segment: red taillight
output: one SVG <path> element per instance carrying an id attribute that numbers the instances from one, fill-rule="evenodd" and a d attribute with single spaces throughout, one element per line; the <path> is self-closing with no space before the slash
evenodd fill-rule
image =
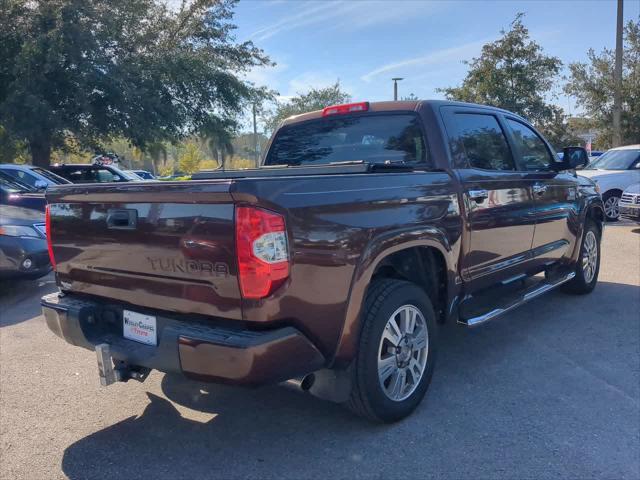
<path id="1" fill-rule="evenodd" d="M 322 112 L 322 116 L 327 116 L 331 115 L 344 114 L 368 111 L 369 107 L 369 102 L 360 102 L 356 103 L 337 105 L 329 106 L 324 108 Z"/>
<path id="2" fill-rule="evenodd" d="M 56 264 L 52 246 L 52 234 L 51 227 L 50 206 L 46 204 L 45 217 L 45 226 L 47 243 L 48 251 L 50 262 L 54 270 L 56 268 Z"/>
<path id="3" fill-rule="evenodd" d="M 289 276 L 289 259 L 284 218 L 280 215 L 264 210 L 253 207 L 246 207 L 238 206 L 235 211 L 236 246 L 238 263 L 239 279 L 242 297 L 252 299 L 258 299 L 266 297 L 280 285 Z"/>

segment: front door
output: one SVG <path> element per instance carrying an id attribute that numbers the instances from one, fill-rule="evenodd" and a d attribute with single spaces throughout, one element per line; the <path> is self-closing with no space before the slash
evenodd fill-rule
<path id="1" fill-rule="evenodd" d="M 532 248 L 532 263 L 538 266 L 556 262 L 560 258 L 571 255 L 574 244 L 577 216 L 577 183 L 572 175 L 566 172 L 555 172 L 550 167 L 553 162 L 552 154 L 547 144 L 535 130 L 518 119 L 507 117 L 505 121 L 513 142 L 520 171 L 524 172 L 531 186 L 535 203 L 535 230 Z"/>
<path id="2" fill-rule="evenodd" d="M 462 264 L 462 271 L 470 291 L 479 289 L 521 275 L 529 258 L 535 225 L 535 207 L 530 183 L 526 173 L 518 171 L 503 128 L 493 111 L 463 107 L 446 107 L 445 120 L 455 167 L 463 188 L 463 197 L 467 222 L 467 230 L 464 237 L 466 246 Z"/>

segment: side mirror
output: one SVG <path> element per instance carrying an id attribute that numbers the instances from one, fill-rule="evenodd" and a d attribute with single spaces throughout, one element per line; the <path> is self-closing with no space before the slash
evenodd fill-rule
<path id="1" fill-rule="evenodd" d="M 563 148 L 563 155 L 562 159 L 556 162 L 552 167 L 557 171 L 574 169 L 586 166 L 589 162 L 588 152 L 583 147 L 573 146 Z"/>
<path id="2" fill-rule="evenodd" d="M 47 182 L 40 180 L 36 180 L 34 186 L 39 190 L 45 190 L 48 186 Z"/>

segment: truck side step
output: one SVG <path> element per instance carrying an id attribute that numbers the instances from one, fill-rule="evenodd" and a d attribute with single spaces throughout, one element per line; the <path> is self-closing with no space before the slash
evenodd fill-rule
<path id="1" fill-rule="evenodd" d="M 575 272 L 570 272 L 549 279 L 547 278 L 537 281 L 525 283 L 524 287 L 514 291 L 501 292 L 499 287 L 493 293 L 493 295 L 485 295 L 495 297 L 484 302 L 483 296 L 479 296 L 479 298 L 471 297 L 463 301 L 460 307 L 460 311 L 458 323 L 466 326 L 473 327 L 483 324 L 498 317 L 567 282 L 575 277 Z M 491 309 L 487 311 L 482 308 L 483 305 L 491 305 Z M 502 301 L 495 301 L 496 292 L 500 297 Z"/>

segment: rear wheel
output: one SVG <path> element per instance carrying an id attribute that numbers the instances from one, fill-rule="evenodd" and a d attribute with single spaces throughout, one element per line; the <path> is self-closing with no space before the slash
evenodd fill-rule
<path id="1" fill-rule="evenodd" d="M 611 191 L 606 193 L 602 196 L 606 218 L 607 221 L 618 221 L 620 212 L 619 209 L 619 203 L 621 196 L 621 191 Z"/>
<path id="2" fill-rule="evenodd" d="M 579 257 L 575 269 L 575 277 L 569 282 L 563 285 L 563 289 L 569 293 L 580 294 L 590 293 L 594 289 L 598 279 L 600 262 L 600 233 L 596 225 L 590 221 L 586 222 Z"/>
<path id="3" fill-rule="evenodd" d="M 357 414 L 372 420 L 383 422 L 391 422 L 399 420 L 410 414 L 424 397 L 432 376 L 436 350 L 436 317 L 431 302 L 422 289 L 410 282 L 386 279 L 372 283 L 366 299 L 358 354 L 354 364 L 351 396 L 348 402 L 349 408 Z"/>

